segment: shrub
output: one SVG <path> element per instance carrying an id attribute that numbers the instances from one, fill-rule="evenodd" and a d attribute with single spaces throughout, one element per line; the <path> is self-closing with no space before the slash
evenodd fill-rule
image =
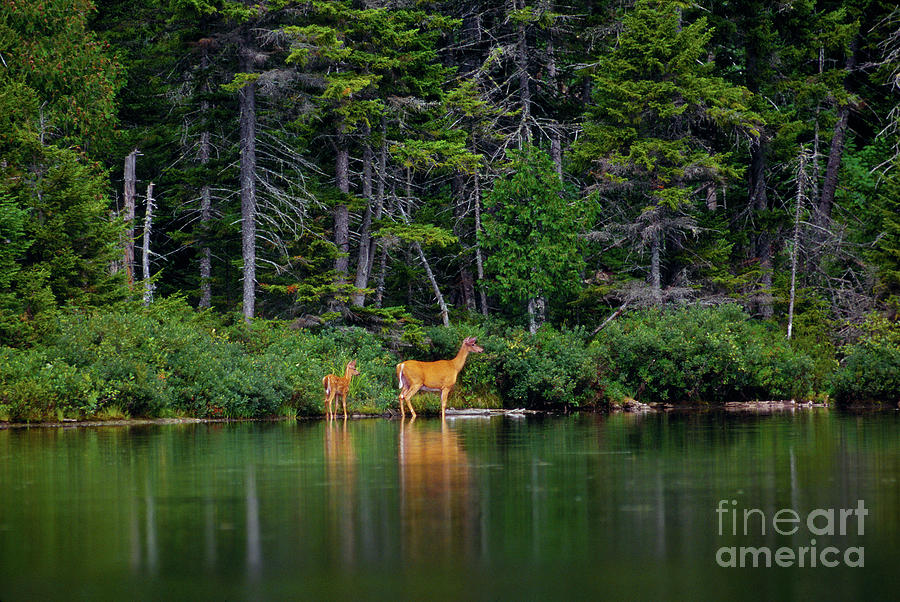
<path id="1" fill-rule="evenodd" d="M 499 360 L 505 347 L 504 338 L 488 332 L 492 324 L 460 323 L 445 327 L 434 326 L 426 329 L 426 335 L 432 344 L 421 354 L 403 359 L 419 359 L 427 361 L 453 358 L 458 352 L 462 341 L 468 337 L 476 337 L 479 345 L 484 349 L 483 353 L 470 355 L 464 368 L 459 375 L 453 394 L 455 398 L 465 398 L 474 397 L 478 406 L 494 406 L 499 398 L 498 384 L 501 377 L 501 365 Z"/>
<path id="2" fill-rule="evenodd" d="M 53 420 L 82 412 L 84 408 L 96 403 L 97 394 L 90 376 L 59 360 L 49 357 L 44 351 L 31 349 L 23 350 L 0 348 L 0 414 L 7 420 L 30 422 L 42 420 Z"/>
<path id="3" fill-rule="evenodd" d="M 260 361 L 282 375 L 291 390 L 291 405 L 301 414 L 317 414 L 322 412 L 324 393 L 321 382 L 325 375 L 331 373 L 343 375 L 346 364 L 355 358 L 360 374 L 351 380 L 348 403 L 348 407 L 365 408 L 370 411 L 384 411 L 396 401 L 396 393 L 393 388 L 394 370 L 397 360 L 383 348 L 379 338 L 361 328 L 327 328 L 315 334 L 307 332 L 282 329 L 270 338 L 260 357 Z"/>
<path id="4" fill-rule="evenodd" d="M 502 368 L 502 389 L 505 401 L 517 406 L 581 406 L 594 398 L 596 369 L 590 350 L 586 344 L 584 330 L 560 331 L 545 325 L 533 336 L 524 330 L 509 330 L 505 338 L 505 348 L 500 351 Z"/>
<path id="5" fill-rule="evenodd" d="M 887 319 L 872 315 L 868 318 L 864 326 L 864 334 L 856 344 L 846 346 L 843 350 L 844 356 L 839 368 L 832 376 L 829 383 L 832 395 L 838 405 L 869 402 L 886 402 L 895 403 L 900 401 L 900 330 Z"/>
<path id="6" fill-rule="evenodd" d="M 810 372 L 813 363 L 807 355 L 792 350 L 782 333 L 770 329 L 767 324 L 753 321 L 737 305 L 713 308 L 695 307 L 670 311 L 649 310 L 633 314 L 612 324 L 603 331 L 593 346 L 600 363 L 601 381 L 614 391 L 624 391 L 644 402 L 717 402 L 750 399 L 779 399 L 804 397 L 811 393 Z"/>

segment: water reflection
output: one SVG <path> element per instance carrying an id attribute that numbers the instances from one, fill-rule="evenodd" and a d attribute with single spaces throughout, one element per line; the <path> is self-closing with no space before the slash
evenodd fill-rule
<path id="1" fill-rule="evenodd" d="M 456 433 L 443 420 L 437 430 L 433 422 L 418 422 L 413 418 L 400 424 L 398 453 L 400 476 L 400 507 L 403 556 L 409 561 L 432 561 L 437 557 L 460 559 L 471 557 L 479 548 L 478 540 L 477 498 L 470 474 L 469 461 Z"/>
<path id="2" fill-rule="evenodd" d="M 133 573 L 145 572 L 152 575 L 157 573 L 159 560 L 158 543 L 156 502 L 149 475 L 145 475 L 143 482 L 143 497 L 135 495 L 130 498 L 129 509 L 129 520 L 130 566 Z"/>
<path id="3" fill-rule="evenodd" d="M 876 599 L 889 597 L 900 543 L 900 414 L 855 416 L 820 412 L 762 416 L 724 414 L 578 416 L 508 419 L 311 421 L 117 429 L 0 430 L 0 599 L 118 599 L 125 590 L 145 599 L 168 599 L 174 591 L 189 599 L 352 599 L 382 597 L 414 599 L 558 599 L 611 598 Z M 767 518 L 786 507 L 805 514 L 814 508 L 852 508 L 862 499 L 869 511 L 863 536 L 817 538 L 819 547 L 865 545 L 865 569 L 740 571 L 718 568 L 714 554 L 721 545 L 806 547 L 809 535 L 782 537 L 772 530 L 734 535 L 718 533 L 715 510 L 721 500 L 735 500 L 737 508 L 759 508 Z"/>
<path id="4" fill-rule="evenodd" d="M 255 469 L 253 463 L 248 463 L 246 467 L 245 478 L 246 522 L 246 563 L 248 576 L 253 582 L 258 578 L 262 567 L 262 557 L 260 531 L 259 502 L 256 483 Z"/>
<path id="5" fill-rule="evenodd" d="M 339 542 L 339 554 L 343 563 L 349 566 L 354 564 L 356 551 L 357 514 L 355 506 L 357 495 L 357 461 L 351 436 L 348 429 L 348 422 L 346 418 L 342 420 L 337 419 L 327 420 L 324 426 L 324 461 L 326 469 L 327 497 L 329 528 L 333 541 Z"/>

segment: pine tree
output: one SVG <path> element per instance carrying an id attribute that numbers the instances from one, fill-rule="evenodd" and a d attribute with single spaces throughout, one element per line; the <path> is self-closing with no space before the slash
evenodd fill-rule
<path id="1" fill-rule="evenodd" d="M 560 180 L 553 162 L 548 154 L 530 145 L 521 150 L 511 150 L 503 174 L 494 180 L 492 188 L 485 198 L 484 245 L 488 252 L 485 268 L 492 277 L 491 290 L 504 302 L 526 310 L 530 332 L 535 333 L 545 318 L 544 306 L 547 299 L 558 305 L 577 294 L 584 263 L 581 251 L 584 229 L 592 217 L 584 205 L 576 202 L 573 194 Z"/>
<path id="2" fill-rule="evenodd" d="M 631 221 L 628 237 L 649 254 L 649 280 L 651 297 L 656 304 L 662 303 L 663 267 L 669 239 L 696 231 L 696 216 L 705 201 L 704 191 L 738 175 L 725 150 L 717 152 L 712 137 L 716 130 L 735 130 L 758 134 L 759 120 L 748 108 L 749 91 L 711 75 L 712 64 L 703 60 L 711 33 L 703 16 L 690 23 L 683 23 L 680 3 L 639 1 L 623 20 L 623 28 L 612 51 L 600 58 L 594 73 L 593 104 L 586 113 L 584 134 L 576 149 L 580 164 L 586 167 L 604 195 L 617 195 L 625 202 Z"/>
<path id="3" fill-rule="evenodd" d="M 330 140 L 331 156 L 320 154 L 320 160 L 333 160 L 334 190 L 322 190 L 333 206 L 334 225 L 333 238 L 336 248 L 334 289 L 337 295 L 331 309 L 339 309 L 348 295 L 356 306 L 362 305 L 362 292 L 368 283 L 373 259 L 373 219 L 384 210 L 387 157 L 389 129 L 409 107 L 422 108 L 439 99 L 447 70 L 436 62 L 435 40 L 454 24 L 452 20 L 420 11 L 391 8 L 355 8 L 351 3 L 340 1 L 313 2 L 306 16 L 309 24 L 286 27 L 284 31 L 293 41 L 292 51 L 286 61 L 296 66 L 306 84 L 305 97 L 316 108 L 304 117 L 312 135 Z M 363 207 L 363 224 L 357 256 L 357 273 L 350 287 L 351 208 Z M 362 159 L 361 199 L 352 191 L 351 160 L 360 155 Z M 381 147 L 378 173 L 373 175 L 374 147 Z M 379 181 L 377 198 L 373 198 L 373 176 Z M 422 124 L 422 118 L 414 115 L 412 122 Z M 322 124 L 327 134 L 321 137 Z"/>
<path id="4" fill-rule="evenodd" d="M 0 54 L 4 61 L 0 73 L 0 219 L 5 248 L 1 260 L 10 271 L 4 274 L 4 293 L 0 299 L 0 337 L 6 340 L 27 339 L 46 326 L 57 308 L 63 304 L 98 305 L 123 296 L 122 280 L 110 274 L 110 264 L 118 253 L 119 224 L 111 219 L 106 175 L 101 165 L 92 159 L 110 146 L 115 116 L 114 97 L 121 83 L 121 67 L 105 45 L 86 27 L 93 3 L 79 0 L 50 0 L 42 2 L 6 2 L 0 13 Z"/>

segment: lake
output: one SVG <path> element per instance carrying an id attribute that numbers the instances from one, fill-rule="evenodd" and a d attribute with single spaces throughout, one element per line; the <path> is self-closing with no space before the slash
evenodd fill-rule
<path id="1" fill-rule="evenodd" d="M 884 599 L 897 597 L 900 531 L 900 411 L 844 415 L 824 408 L 766 414 L 711 412 L 513 417 L 451 417 L 440 419 L 252 422 L 0 430 L 0 600 L 319 599 L 770 599 Z"/>

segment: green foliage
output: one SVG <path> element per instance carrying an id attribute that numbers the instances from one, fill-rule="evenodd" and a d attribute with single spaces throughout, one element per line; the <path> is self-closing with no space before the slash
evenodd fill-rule
<path id="1" fill-rule="evenodd" d="M 870 315 L 864 326 L 864 334 L 857 343 L 846 346 L 843 350 L 844 356 L 839 368 L 830 378 L 831 393 L 838 405 L 848 405 L 859 403 L 877 402 L 894 404 L 900 401 L 900 329 L 896 323 L 878 315 Z"/>
<path id="2" fill-rule="evenodd" d="M 650 196 L 665 202 L 685 181 L 693 179 L 690 173 L 702 174 L 711 179 L 736 176 L 727 163 L 727 155 L 710 153 L 707 145 L 701 144 L 690 125 L 706 120 L 721 128 L 739 127 L 757 136 L 760 118 L 749 110 L 747 90 L 710 75 L 712 64 L 702 60 L 711 35 L 705 17 L 688 24 L 679 24 L 681 12 L 676 3 L 640 1 L 623 20 L 623 32 L 614 51 L 602 58 L 595 75 L 595 107 L 589 109 L 584 138 L 578 148 L 583 161 L 608 163 L 611 169 L 603 168 L 603 177 L 614 180 L 626 172 L 650 188 Z M 667 201 L 674 209 L 683 199 L 671 198 Z"/>
<path id="3" fill-rule="evenodd" d="M 602 379 L 643 402 L 718 402 L 760 399 L 802 399 L 812 394 L 810 375 L 812 360 L 805 354 L 792 350 L 782 333 L 771 329 L 764 323 L 752 321 L 738 306 L 730 305 L 711 309 L 691 308 L 664 312 L 656 310 L 641 312 L 613 322 L 597 338 L 593 346 L 599 358 Z"/>
<path id="4" fill-rule="evenodd" d="M 508 331 L 503 339 L 504 347 L 500 360 L 503 373 L 502 387 L 505 403 L 517 407 L 551 407 L 564 408 L 584 406 L 591 402 L 595 395 L 596 366 L 590 349 L 585 343 L 584 330 L 558 331 L 545 324 L 533 336 L 522 330 Z"/>
<path id="5" fill-rule="evenodd" d="M 452 234 L 444 229 L 430 224 L 406 224 L 386 223 L 378 226 L 372 236 L 377 237 L 394 237 L 407 242 L 418 242 L 427 247 L 434 246 L 442 248 L 457 242 L 457 238 Z"/>
<path id="6" fill-rule="evenodd" d="M 59 419 L 71 415 L 78 404 L 96 403 L 96 387 L 91 375 L 50 356 L 45 350 L 2 348 L 0 350 L 0 416 L 4 416 L 6 420 L 25 422 Z"/>
<path id="7" fill-rule="evenodd" d="M 0 254 L 0 340 L 17 344 L 32 342 L 47 332 L 58 306 L 68 303 L 83 305 L 108 302 L 121 295 L 117 278 L 110 277 L 109 268 L 120 228 L 109 217 L 107 174 L 88 156 L 108 147 L 116 116 L 115 95 L 121 84 L 121 67 L 105 43 L 101 43 L 86 25 L 94 4 L 85 0 L 51 0 L 42 2 L 8 2 L 0 12 L 0 125 L 0 238 L 4 247 Z"/>
<path id="8" fill-rule="evenodd" d="M 487 400 L 499 399 L 506 408 L 530 407 L 554 410 L 568 408 L 583 407 L 593 402 L 596 392 L 596 365 L 583 330 L 559 331 L 545 324 L 534 336 L 520 328 L 511 328 L 500 322 L 489 321 L 483 324 L 462 323 L 446 328 L 433 327 L 427 330 L 431 345 L 430 351 L 421 358 L 427 360 L 448 359 L 455 356 L 463 339 L 474 335 L 485 351 L 481 354 L 471 354 L 458 379 L 458 397 L 477 396 L 479 407 Z"/>
<path id="9" fill-rule="evenodd" d="M 0 336 L 9 341 L 25 342 L 44 332 L 58 305 L 66 303 L 95 306 L 121 298 L 123 293 L 121 276 L 110 275 L 110 263 L 119 256 L 116 248 L 122 223 L 109 219 L 104 172 L 79 153 L 53 146 L 43 146 L 34 136 L 20 138 L 17 152 L 10 155 L 14 163 L 0 164 L 0 192 L 3 227 L 10 243 L 1 256 L 9 282 L 0 298 Z M 29 172 L 23 173 L 18 166 L 28 164 Z"/>
<path id="10" fill-rule="evenodd" d="M 259 355 L 259 361 L 283 376 L 291 390 L 290 405 L 297 408 L 299 413 L 307 415 L 322 413 L 324 394 L 322 378 L 329 373 L 343 376 L 346 364 L 355 358 L 360 374 L 351 379 L 348 403 L 348 411 L 365 408 L 369 411 L 383 411 L 396 402 L 394 369 L 397 362 L 391 354 L 384 350 L 378 337 L 360 328 L 325 329 L 315 334 L 285 330 L 282 324 L 273 323 L 268 332 L 264 348 Z"/>
<path id="11" fill-rule="evenodd" d="M 444 140 L 407 140 L 390 148 L 390 152 L 405 166 L 417 169 L 448 168 L 457 171 L 469 173 L 476 173 L 480 164 L 481 156 L 467 151 L 463 143 Z"/>
<path id="12" fill-rule="evenodd" d="M 21 269 L 20 262 L 25 258 L 25 253 L 34 241 L 29 239 L 26 235 L 26 225 L 28 212 L 18 206 L 11 196 L 3 195 L 0 199 L 0 238 L 3 242 L 0 252 L 0 290 L 4 291 L 1 295 L 8 295 L 8 291 L 16 280 Z"/>
<path id="13" fill-rule="evenodd" d="M 26 102 L 15 110 L 16 114 L 26 107 L 30 110 L 29 119 L 45 132 L 47 140 L 59 140 L 63 146 L 76 145 L 107 147 L 109 134 L 116 120 L 115 95 L 122 83 L 123 67 L 109 50 L 109 44 L 99 41 L 96 34 L 88 29 L 88 19 L 95 6 L 91 0 L 44 0 L 36 3 L 22 0 L 6 2 L 0 13 L 0 56 L 4 57 L 0 76 L 0 99 L 9 86 L 20 88 L 18 92 Z M 4 101 L 0 100 L 0 115 L 4 112 Z M 12 133 L 8 129 L 1 137 Z"/>
<path id="14" fill-rule="evenodd" d="M 342 375 L 347 361 L 356 359 L 361 374 L 351 381 L 349 407 L 382 412 L 396 400 L 393 381 L 396 359 L 384 349 L 378 337 L 360 328 L 326 329 L 317 333 L 287 329 L 284 322 L 257 321 L 248 327 L 241 319 L 231 326 L 224 326 L 209 313 L 195 312 L 179 298 L 157 300 L 151 307 L 125 306 L 112 310 L 67 312 L 60 317 L 57 332 L 47 348 L 23 350 L 4 348 L 0 352 L 0 408 L 13 420 L 35 421 L 61 417 L 96 418 L 113 408 L 133 416 L 185 415 L 209 418 L 242 418 L 272 416 L 288 406 L 295 414 L 312 415 L 321 413 L 323 396 L 322 379 L 328 372 Z"/>
<path id="15" fill-rule="evenodd" d="M 496 179 L 493 187 L 484 200 L 485 209 L 483 245 L 489 254 L 484 266 L 491 275 L 490 290 L 504 302 L 518 304 L 521 312 L 527 299 L 542 296 L 572 296 L 578 291 L 583 263 L 581 234 L 593 216 L 587 206 L 576 202 L 555 171 L 552 161 L 546 153 L 534 147 L 519 151 L 510 151 L 505 176 Z"/>
<path id="16" fill-rule="evenodd" d="M 225 91 L 233 93 L 238 91 L 249 85 L 257 82 L 261 74 L 255 73 L 236 73 L 232 81 L 226 84 L 222 84 L 221 88 Z"/>

